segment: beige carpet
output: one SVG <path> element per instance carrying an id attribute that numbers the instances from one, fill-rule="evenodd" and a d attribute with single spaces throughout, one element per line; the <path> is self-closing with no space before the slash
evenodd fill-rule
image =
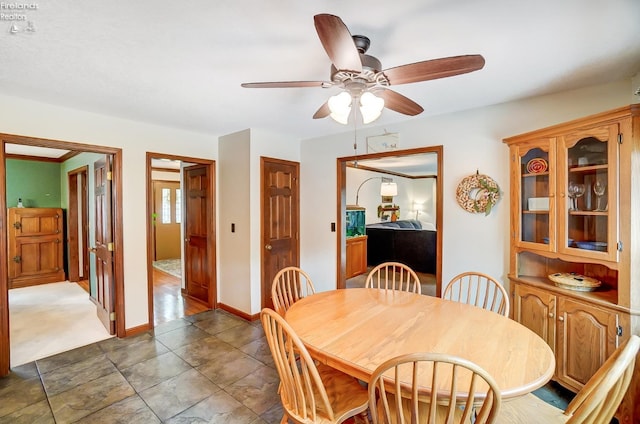
<path id="1" fill-rule="evenodd" d="M 89 294 L 76 283 L 59 282 L 9 290 L 11 365 L 13 367 L 111 337 L 96 315 L 96 306 L 89 298 Z"/>

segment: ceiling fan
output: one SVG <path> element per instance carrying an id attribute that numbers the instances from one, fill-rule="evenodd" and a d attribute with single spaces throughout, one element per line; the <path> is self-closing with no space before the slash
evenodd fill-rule
<path id="1" fill-rule="evenodd" d="M 483 68 L 485 61 L 481 55 L 471 55 L 455 56 L 423 61 L 399 66 L 383 70 L 380 61 L 376 58 L 366 54 L 370 44 L 369 38 L 361 35 L 352 35 L 342 20 L 337 16 L 329 14 L 314 15 L 315 28 L 322 44 L 332 63 L 330 81 L 295 81 L 242 83 L 242 87 L 257 88 L 322 87 L 322 88 L 339 87 L 343 89 L 341 93 L 328 99 L 313 115 L 314 120 L 330 116 L 337 121 L 346 124 L 350 115 L 352 104 L 359 104 L 364 123 L 369 123 L 378 118 L 384 107 L 405 115 L 414 116 L 420 114 L 424 110 L 418 103 L 388 88 L 392 86 L 443 78 L 476 71 Z"/>

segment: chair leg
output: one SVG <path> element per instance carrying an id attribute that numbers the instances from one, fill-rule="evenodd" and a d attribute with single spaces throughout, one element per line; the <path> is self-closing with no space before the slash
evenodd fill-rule
<path id="1" fill-rule="evenodd" d="M 288 424 L 289 422 L 287 413 L 284 413 L 282 419 L 281 418 L 280 424 Z"/>

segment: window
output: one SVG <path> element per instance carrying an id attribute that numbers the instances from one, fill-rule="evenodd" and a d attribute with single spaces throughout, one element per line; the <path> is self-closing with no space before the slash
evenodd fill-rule
<path id="1" fill-rule="evenodd" d="M 162 198 L 161 219 L 161 223 L 168 224 L 172 223 L 171 216 L 171 188 L 162 188 Z"/>
<path id="2" fill-rule="evenodd" d="M 176 189 L 175 194 L 175 222 L 177 223 L 181 223 L 181 191 L 180 189 Z"/>

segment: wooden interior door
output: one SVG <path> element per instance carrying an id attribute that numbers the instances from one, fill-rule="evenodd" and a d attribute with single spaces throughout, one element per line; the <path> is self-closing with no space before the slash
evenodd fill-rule
<path id="1" fill-rule="evenodd" d="M 153 181 L 154 195 L 154 206 L 155 260 L 172 259 L 177 259 L 181 258 L 180 228 L 181 214 L 181 196 L 180 183 L 173 181 Z"/>
<path id="2" fill-rule="evenodd" d="M 112 177 L 112 155 L 107 155 L 94 163 L 94 173 L 95 223 L 95 246 L 91 249 L 94 254 L 97 286 L 95 297 L 97 304 L 97 315 L 110 334 L 115 334 L 115 304 L 113 270 L 113 248 L 112 215 L 112 189 L 111 185 Z"/>
<path id="3" fill-rule="evenodd" d="M 185 279 L 185 291 L 187 295 L 202 302 L 211 307 L 213 301 L 212 268 L 209 264 L 209 234 L 211 234 L 212 218 L 212 211 L 209 206 L 212 190 L 210 186 L 209 167 L 205 165 L 194 165 L 185 168 L 183 177 L 185 194 L 185 245 L 184 251 Z"/>
<path id="4" fill-rule="evenodd" d="M 299 266 L 299 163 L 263 157 L 261 161 L 262 191 L 262 279 L 262 307 L 274 308 L 271 296 L 271 290 L 273 279 L 279 270 L 288 266 Z"/>
<path id="5" fill-rule="evenodd" d="M 75 282 L 88 279 L 89 275 L 88 248 L 89 248 L 88 231 L 88 203 L 87 184 L 88 168 L 85 166 L 68 173 L 68 185 L 69 201 L 67 214 L 68 228 L 69 269 L 68 276 L 69 281 Z"/>

